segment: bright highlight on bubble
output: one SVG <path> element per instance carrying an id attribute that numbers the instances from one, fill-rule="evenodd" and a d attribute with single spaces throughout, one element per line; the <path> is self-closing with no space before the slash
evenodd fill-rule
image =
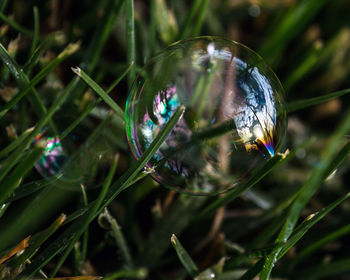
<path id="1" fill-rule="evenodd" d="M 286 112 L 283 96 L 283 88 L 273 72 L 256 53 L 239 43 L 216 37 L 201 37 L 178 42 L 170 46 L 149 62 L 136 80 L 127 101 L 126 120 L 127 137 L 132 151 L 136 159 L 140 158 L 181 104 L 185 106 L 185 112 L 160 148 L 149 162 L 147 166 L 156 170 L 151 176 L 159 182 L 183 192 L 198 194 L 212 194 L 226 191 L 245 181 L 257 167 L 276 154 L 285 135 L 286 123 Z"/>

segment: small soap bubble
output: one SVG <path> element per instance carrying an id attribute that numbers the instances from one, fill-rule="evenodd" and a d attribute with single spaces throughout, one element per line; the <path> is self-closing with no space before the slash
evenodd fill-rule
<path id="1" fill-rule="evenodd" d="M 36 164 L 35 167 L 39 174 L 44 177 L 48 177 L 58 175 L 62 168 L 67 158 L 66 154 L 64 152 L 61 141 L 60 141 L 59 137 L 46 137 L 47 144 L 44 151 L 42 155 Z M 36 142 L 43 138 L 43 134 L 38 134 L 35 138 L 34 142 Z"/>
<path id="2" fill-rule="evenodd" d="M 128 141 L 134 157 L 138 160 L 181 105 L 185 105 L 185 111 L 160 148 L 154 155 L 146 167 L 156 170 L 150 175 L 158 182 L 180 191 L 193 194 L 216 194 L 230 189 L 247 180 L 254 170 L 276 154 L 284 137 L 286 128 L 286 110 L 283 98 L 283 89 L 276 75 L 255 52 L 240 44 L 230 40 L 214 37 L 199 37 L 178 42 L 167 48 L 150 61 L 141 72 L 134 83 L 127 101 L 126 116 L 126 128 Z"/>
<path id="3" fill-rule="evenodd" d="M 43 131 L 35 137 L 33 144 L 43 139 L 47 144 L 41 156 L 35 165 L 36 171 L 44 178 L 42 183 L 45 184 L 49 183 L 59 188 L 75 191 L 80 191 L 81 184 L 88 188 L 98 188 L 108 172 L 110 165 L 116 152 L 116 147 L 113 143 L 113 140 L 108 137 L 110 131 L 112 131 L 109 126 L 111 124 L 107 122 L 94 127 L 90 123 L 82 124 L 72 133 L 63 133 L 61 137 L 54 133 L 48 128 L 43 129 Z M 60 117 L 61 122 L 64 123 L 64 127 L 68 126 L 66 122 L 71 123 L 71 117 Z"/>

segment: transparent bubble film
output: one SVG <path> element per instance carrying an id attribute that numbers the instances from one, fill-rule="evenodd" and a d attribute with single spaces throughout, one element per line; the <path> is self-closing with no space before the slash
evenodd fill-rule
<path id="1" fill-rule="evenodd" d="M 215 37 L 200 37 L 175 43 L 166 49 L 148 63 L 135 81 L 127 102 L 126 119 L 127 136 L 132 151 L 136 159 L 140 158 L 175 112 L 181 105 L 185 105 L 185 111 L 165 141 L 147 165 L 156 170 L 151 176 L 159 182 L 181 191 L 196 194 L 214 194 L 228 190 L 247 180 L 253 171 L 277 152 L 284 137 L 286 126 L 286 111 L 283 99 L 283 88 L 274 73 L 257 54 L 241 44 L 228 40 Z"/>
<path id="2" fill-rule="evenodd" d="M 116 129 L 109 123 L 102 123 L 96 126 L 93 122 L 88 125 L 82 125 L 76 131 L 62 137 L 55 134 L 47 128 L 35 137 L 34 143 L 41 140 L 46 141 L 46 146 L 41 156 L 34 166 L 36 170 L 43 178 L 43 184 L 49 183 L 59 188 L 75 191 L 80 191 L 82 185 L 87 188 L 97 188 L 107 174 L 110 164 L 116 152 L 116 147 L 108 135 Z M 72 122 L 70 117 L 60 117 L 61 122 Z"/>

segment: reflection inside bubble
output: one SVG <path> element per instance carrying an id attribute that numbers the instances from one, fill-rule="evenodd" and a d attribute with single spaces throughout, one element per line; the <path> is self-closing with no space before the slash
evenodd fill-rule
<path id="1" fill-rule="evenodd" d="M 172 116 L 179 106 L 185 105 L 185 112 L 148 165 L 156 167 L 156 171 L 152 176 L 159 182 L 173 186 L 180 190 L 192 193 L 211 193 L 229 189 L 246 179 L 254 168 L 260 164 L 261 160 L 273 157 L 279 147 L 285 131 L 286 114 L 282 94 L 283 90 L 275 75 L 258 56 L 247 48 L 231 41 L 209 37 L 185 41 L 171 46 L 152 61 L 145 69 L 145 75 L 139 77 L 129 97 L 126 114 L 128 139 L 132 150 L 138 160 Z"/>

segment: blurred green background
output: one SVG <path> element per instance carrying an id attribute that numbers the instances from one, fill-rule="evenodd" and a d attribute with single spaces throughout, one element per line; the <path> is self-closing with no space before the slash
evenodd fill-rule
<path id="1" fill-rule="evenodd" d="M 4 48 L 1 52 L 0 85 L 1 118 L 0 123 L 1 172 L 11 174 L 0 179 L 3 186 L 13 184 L 18 190 L 10 196 L 16 200 L 0 200 L 0 258 L 23 239 L 48 227 L 60 213 L 76 213 L 98 197 L 113 164 L 114 153 L 119 155 L 118 165 L 112 181 L 116 182 L 135 161 L 128 148 L 122 121 L 105 102 L 98 103 L 98 95 L 71 72 L 71 67 L 79 66 L 106 92 L 116 79 L 123 78 L 110 92 L 112 99 L 124 110 L 128 91 L 135 75 L 152 56 L 173 42 L 193 36 L 206 35 L 222 36 L 242 43 L 260 54 L 276 73 L 285 89 L 285 99 L 289 102 L 316 97 L 350 88 L 350 0 L 192 0 L 103 0 L 99 1 L 85 0 L 54 0 L 40 1 L 0 0 L 0 41 Z M 277 164 L 264 179 L 238 196 L 194 197 L 178 194 L 161 187 L 150 178 L 145 177 L 119 195 L 98 218 L 88 222 L 89 228 L 78 241 L 56 243 L 60 236 L 67 237 L 65 224 L 45 241 L 41 235 L 30 244 L 41 248 L 32 259 L 34 265 L 24 265 L 25 260 L 8 261 L 0 265 L 0 279 L 12 279 L 24 270 L 17 279 L 41 279 L 39 268 L 51 276 L 97 275 L 112 279 L 252 279 L 260 273 L 262 279 L 350 279 L 350 253 L 349 232 L 350 202 L 346 200 L 309 230 L 278 262 L 270 261 L 278 249 L 284 248 L 275 237 L 283 231 L 283 225 L 291 225 L 292 237 L 298 237 L 297 227 L 306 217 L 321 210 L 349 192 L 349 96 L 345 95 L 310 107 L 292 112 L 288 115 L 288 130 L 284 149 L 292 151 L 291 156 Z M 18 151 L 17 163 L 22 161 L 34 148 L 19 148 L 25 131 L 39 122 L 55 104 L 56 97 L 64 96 L 69 88 L 70 94 L 53 117 L 48 119 L 45 126 L 52 130 L 52 120 L 59 133 L 65 133 L 70 125 L 86 112 L 87 117 L 70 131 L 72 154 L 77 150 L 78 163 L 72 170 L 73 177 L 83 169 L 92 176 L 84 179 L 86 198 L 78 185 L 72 192 L 69 184 L 61 186 L 61 182 L 45 181 L 30 163 L 26 173 L 15 173 L 14 154 Z M 29 87 L 31 92 L 16 104 L 6 107 L 12 99 Z M 32 89 L 29 84 L 51 63 L 55 63 Z M 184 246 L 171 248 L 170 238 L 174 232 Z M 122 76 L 133 60 L 135 62 L 126 77 Z M 60 53 L 71 43 L 76 49 Z M 95 138 L 81 149 L 93 133 Z M 78 220 L 69 216 L 67 224 Z M 4 149 L 17 142 L 11 151 Z M 64 251 L 72 243 L 72 251 Z M 69 235 L 77 234 L 77 229 Z"/>

